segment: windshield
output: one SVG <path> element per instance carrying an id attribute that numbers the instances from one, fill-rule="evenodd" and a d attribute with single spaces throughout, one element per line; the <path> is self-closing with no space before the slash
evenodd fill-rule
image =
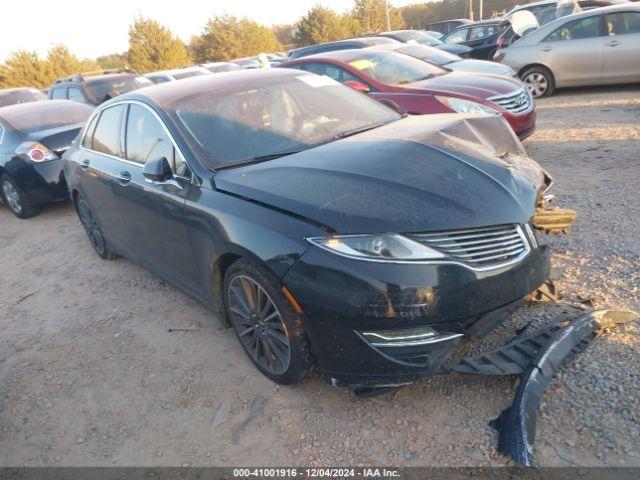
<path id="1" fill-rule="evenodd" d="M 97 105 L 105 101 L 127 92 L 153 84 L 149 79 L 144 77 L 131 75 L 119 76 L 114 75 L 101 79 L 88 81 L 85 86 L 87 97 L 90 103 Z"/>
<path id="2" fill-rule="evenodd" d="M 350 60 L 349 65 L 374 79 L 387 84 L 406 84 L 428 79 L 448 72 L 440 67 L 406 55 L 399 54 L 392 52 L 376 52 L 374 53 L 365 53 Z"/>
<path id="3" fill-rule="evenodd" d="M 441 66 L 461 60 L 460 56 L 441 50 L 427 47 L 422 45 L 415 44 L 411 44 L 398 49 L 396 51 L 412 57 L 420 59 Z"/>
<path id="4" fill-rule="evenodd" d="M 0 107 L 21 103 L 30 102 L 40 100 L 46 100 L 47 97 L 43 93 L 36 89 L 22 89 L 18 90 L 0 91 Z"/>
<path id="5" fill-rule="evenodd" d="M 14 107 L 10 112 L 3 112 L 3 119 L 15 129 L 25 133 L 30 133 L 54 128 L 65 125 L 72 125 L 85 122 L 88 117 L 94 110 L 88 105 L 70 101 L 50 101 L 39 103 L 38 108 Z"/>
<path id="6" fill-rule="evenodd" d="M 181 129 L 186 130 L 186 136 L 196 154 L 200 156 L 209 168 L 218 168 L 235 164 L 262 160 L 307 149 L 339 138 L 364 128 L 371 128 L 402 118 L 396 112 L 369 98 L 324 76 L 302 74 L 298 76 L 278 76 L 262 78 L 259 86 L 230 86 L 219 89 L 204 91 L 174 101 L 167 105 L 167 110 Z"/>

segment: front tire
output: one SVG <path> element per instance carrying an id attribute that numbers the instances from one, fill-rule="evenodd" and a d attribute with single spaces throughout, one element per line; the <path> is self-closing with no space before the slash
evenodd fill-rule
<path id="1" fill-rule="evenodd" d="M 12 177 L 7 174 L 3 174 L 0 179 L 0 193 L 4 202 L 15 216 L 19 218 L 24 219 L 32 217 L 39 213 L 39 207 L 32 205 L 27 195 L 18 185 Z"/>
<path id="2" fill-rule="evenodd" d="M 83 226 L 95 251 L 103 260 L 112 260 L 118 257 L 111 251 L 101 230 L 95 221 L 92 213 L 85 199 L 80 195 L 78 195 L 75 202 L 76 211 Z"/>
<path id="3" fill-rule="evenodd" d="M 282 293 L 278 280 L 263 267 L 252 261 L 245 259 L 240 259 L 233 263 L 228 269 L 225 275 L 223 290 L 224 303 L 228 318 L 240 342 L 254 365 L 266 376 L 277 383 L 285 385 L 297 383 L 306 376 L 312 365 L 310 344 L 302 328 L 300 320 L 292 306 Z"/>
<path id="4" fill-rule="evenodd" d="M 541 98 L 550 96 L 554 93 L 555 87 L 554 79 L 552 73 L 545 67 L 536 66 L 528 69 L 523 72 L 520 77 L 522 81 L 526 84 L 534 98 Z"/>

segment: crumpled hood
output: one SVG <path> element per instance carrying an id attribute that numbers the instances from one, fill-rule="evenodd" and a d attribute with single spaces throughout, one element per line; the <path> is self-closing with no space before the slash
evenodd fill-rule
<path id="1" fill-rule="evenodd" d="M 535 213 L 537 195 L 545 180 L 544 171 L 532 160 L 526 157 L 522 145 L 499 117 L 445 114 L 409 117 L 371 131 L 271 161 L 219 171 L 213 178 L 214 187 L 318 222 L 341 234 L 432 231 L 528 222 Z"/>
<path id="2" fill-rule="evenodd" d="M 430 79 L 403 85 L 401 86 L 408 90 L 415 91 L 419 91 L 423 89 L 445 93 L 461 94 L 475 97 L 481 99 L 487 99 L 493 96 L 507 94 L 523 88 L 523 84 L 518 80 L 505 77 L 497 77 L 493 75 L 481 75 L 474 73 L 468 73 L 460 71 L 455 71 L 447 74 L 438 76 Z"/>

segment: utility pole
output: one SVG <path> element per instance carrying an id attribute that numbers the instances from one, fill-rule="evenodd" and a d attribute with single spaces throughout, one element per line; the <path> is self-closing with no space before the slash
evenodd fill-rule
<path id="1" fill-rule="evenodd" d="M 473 0 L 468 0 L 468 18 L 473 21 L 474 20 L 473 11 Z"/>
<path id="2" fill-rule="evenodd" d="M 384 0 L 385 16 L 386 28 L 387 32 L 391 30 L 389 13 L 388 0 Z"/>
<path id="3" fill-rule="evenodd" d="M 479 20 L 483 20 L 483 0 L 479 0 Z"/>

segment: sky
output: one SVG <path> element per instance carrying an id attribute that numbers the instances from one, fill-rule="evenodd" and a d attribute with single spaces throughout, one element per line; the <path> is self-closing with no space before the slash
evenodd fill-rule
<path id="1" fill-rule="evenodd" d="M 240 17 L 246 17 L 266 25 L 294 22 L 308 11 L 316 2 L 342 13 L 353 6 L 353 0 L 163 0 L 8 0 L 3 3 L 0 31 L 0 62 L 5 60 L 10 50 L 25 49 L 44 55 L 51 46 L 60 43 L 66 44 L 74 54 L 81 58 L 93 58 L 107 54 L 125 51 L 128 47 L 128 28 L 135 16 L 140 15 L 154 19 L 166 26 L 186 42 L 193 35 L 201 33 L 206 20 L 212 16 L 227 13 Z M 401 6 L 418 2 L 418 0 L 389 0 L 392 6 Z"/>

